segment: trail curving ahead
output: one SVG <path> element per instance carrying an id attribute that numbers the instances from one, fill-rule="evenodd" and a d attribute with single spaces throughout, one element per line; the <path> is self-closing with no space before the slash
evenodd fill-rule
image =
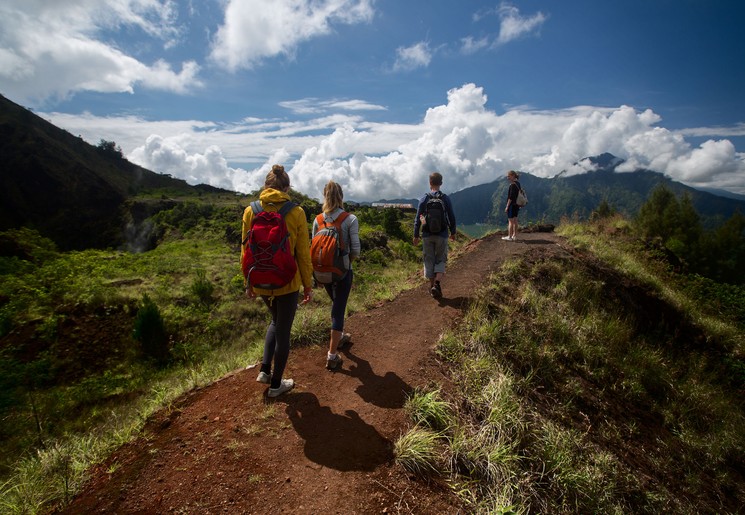
<path id="1" fill-rule="evenodd" d="M 412 477 L 394 463 L 393 442 L 411 426 L 403 409 L 406 393 L 417 387 L 450 382 L 431 352 L 441 333 L 459 320 L 475 289 L 509 257 L 542 249 L 562 253 L 561 238 L 550 232 L 521 233 L 517 242 L 504 242 L 497 234 L 470 242 L 458 259 L 450 262 L 443 286 L 444 297 L 438 301 L 430 298 L 425 283 L 374 309 L 348 317 L 344 331 L 351 332 L 353 345 L 343 351 L 343 370 L 333 373 L 325 370 L 325 349 L 316 345 L 292 350 L 285 376 L 295 379 L 296 389 L 276 399 L 266 399 L 266 386 L 255 381 L 258 368 L 236 371 L 214 383 L 184 395 L 170 412 L 157 413 L 148 423 L 142 437 L 121 447 L 104 463 L 94 468 L 86 488 L 60 513 L 152 513 L 239 514 L 262 513 L 456 513 L 465 511 L 453 494 L 443 485 Z"/>

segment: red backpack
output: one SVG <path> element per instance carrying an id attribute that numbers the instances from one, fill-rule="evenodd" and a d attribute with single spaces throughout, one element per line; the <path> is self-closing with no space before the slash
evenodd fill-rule
<path id="1" fill-rule="evenodd" d="M 341 225 L 349 213 L 343 212 L 330 224 L 322 213 L 317 216 L 316 222 L 319 229 L 314 235 L 311 241 L 311 260 L 316 281 L 322 284 L 328 284 L 342 280 L 346 275 L 350 267 L 349 258 L 344 245 L 342 234 Z"/>
<path id="2" fill-rule="evenodd" d="M 255 201 L 249 204 L 254 214 L 252 219 L 251 226 L 243 242 L 244 252 L 241 265 L 244 276 L 249 286 L 269 290 L 278 289 L 290 283 L 296 274 L 297 265 L 290 248 L 289 233 L 284 218 L 296 205 L 288 200 L 277 212 L 264 211 L 259 201 Z"/>

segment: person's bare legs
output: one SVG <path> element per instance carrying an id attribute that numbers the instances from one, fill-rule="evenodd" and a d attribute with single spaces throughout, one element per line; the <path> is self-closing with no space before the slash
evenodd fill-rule
<path id="1" fill-rule="evenodd" d="M 508 219 L 508 237 L 512 238 L 513 240 L 516 239 L 518 226 L 518 221 L 517 217 L 512 218 Z"/>
<path id="2" fill-rule="evenodd" d="M 343 331 L 331 330 L 329 349 L 329 354 L 333 355 L 337 353 L 338 345 L 341 340 L 343 335 Z"/>

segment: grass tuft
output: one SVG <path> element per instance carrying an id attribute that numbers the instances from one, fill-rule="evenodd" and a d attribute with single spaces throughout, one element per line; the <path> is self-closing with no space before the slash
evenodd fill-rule
<path id="1" fill-rule="evenodd" d="M 441 392 L 439 389 L 426 392 L 420 389 L 415 389 L 407 398 L 405 404 L 404 409 L 416 424 L 427 427 L 435 431 L 443 431 L 449 428 L 453 424 L 452 415 L 453 409 L 449 403 L 441 398 Z"/>
<path id="2" fill-rule="evenodd" d="M 397 440 L 394 445 L 394 454 L 396 463 L 412 473 L 423 476 L 437 474 L 439 470 L 439 465 L 440 455 L 439 451 L 440 445 L 438 433 L 422 427 L 415 426 Z"/>

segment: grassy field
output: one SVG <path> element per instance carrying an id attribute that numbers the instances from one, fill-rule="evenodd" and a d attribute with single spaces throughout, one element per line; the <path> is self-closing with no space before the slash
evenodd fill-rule
<path id="1" fill-rule="evenodd" d="M 260 360 L 267 314 L 262 304 L 245 300 L 239 262 L 240 208 L 234 199 L 212 201 L 207 198 L 160 213 L 155 219 L 162 231 L 161 241 L 155 250 L 141 253 L 107 250 L 58 253 L 52 243 L 29 230 L 3 232 L 0 238 L 16 249 L 16 256 L 0 258 L 0 487 L 0 513 L 36 513 L 75 494 L 86 468 L 138 434 L 148 417 L 157 410 L 166 409 L 183 393 Z M 395 296 L 399 291 L 417 284 L 421 258 L 406 233 L 412 222 L 396 211 L 381 213 L 370 210 L 359 212 L 366 247 L 363 259 L 355 264 L 355 286 L 347 309 L 350 314 Z M 324 345 L 328 336 L 329 299 L 317 294 L 314 303 L 299 309 L 292 335 L 293 345 Z"/>
<path id="2" fill-rule="evenodd" d="M 412 395 L 407 405 L 413 429 L 395 444 L 400 466 L 448 483 L 475 513 L 702 513 L 734 513 L 744 499 L 742 464 L 745 460 L 743 291 L 673 274 L 663 261 L 634 242 L 623 219 L 601 224 L 566 224 L 560 229 L 582 259 L 549 260 L 530 256 L 506 264 L 477 295 L 460 326 L 442 336 L 437 349 L 456 386 L 448 392 L 435 385 Z M 194 387 L 205 385 L 258 359 L 267 315 L 262 305 L 244 301 L 235 237 L 241 210 L 229 205 L 218 209 L 186 209 L 161 215 L 163 236 L 156 250 L 138 254 L 109 250 L 60 253 L 47 241 L 26 230 L 2 235 L 18 247 L 17 256 L 0 258 L 0 410 L 0 510 L 4 513 L 40 513 L 75 494 L 87 468 L 138 434 L 148 417 Z M 418 283 L 419 251 L 410 245 L 410 220 L 394 212 L 359 211 L 365 258 L 357 264 L 349 313 L 359 312 Z M 315 303 L 299 310 L 292 336 L 294 346 L 325 344 L 328 327 L 328 298 L 319 294 Z M 506 276 L 519 282 L 519 296 L 505 290 Z M 709 303 L 700 303 L 695 296 L 705 289 Z"/>

